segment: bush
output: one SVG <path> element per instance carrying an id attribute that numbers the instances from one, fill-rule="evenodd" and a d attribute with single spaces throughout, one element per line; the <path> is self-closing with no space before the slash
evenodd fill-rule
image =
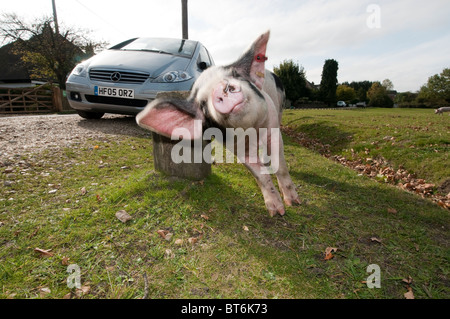
<path id="1" fill-rule="evenodd" d="M 367 94 L 370 100 L 369 103 L 369 107 L 381 107 L 392 108 L 394 104 L 393 100 L 389 97 L 385 88 L 378 82 L 374 82 L 369 90 Z"/>
<path id="2" fill-rule="evenodd" d="M 284 60 L 278 67 L 274 67 L 274 72 L 280 79 L 284 86 L 287 100 L 295 101 L 298 99 L 309 95 L 309 91 L 306 85 L 306 78 L 304 68 L 295 63 L 291 60 Z"/>

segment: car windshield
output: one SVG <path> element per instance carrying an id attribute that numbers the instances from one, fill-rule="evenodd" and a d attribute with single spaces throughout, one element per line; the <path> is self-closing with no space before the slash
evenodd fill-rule
<path id="1" fill-rule="evenodd" d="M 191 58 L 195 50 L 197 42 L 196 41 L 176 39 L 148 38 L 136 38 L 121 43 L 109 49 L 119 50 L 134 51 L 144 51 L 155 52 L 180 56 Z"/>

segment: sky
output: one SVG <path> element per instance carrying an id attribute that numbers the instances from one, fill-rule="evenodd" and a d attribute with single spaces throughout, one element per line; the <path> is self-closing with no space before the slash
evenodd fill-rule
<path id="1" fill-rule="evenodd" d="M 189 38 L 204 43 L 218 66 L 234 62 L 260 34 L 270 29 L 271 35 L 267 51 L 266 68 L 271 70 L 285 60 L 291 60 L 303 67 L 310 82 L 320 83 L 323 65 L 326 59 L 334 59 L 339 63 L 338 82 L 392 80 L 395 90 L 402 92 L 408 91 L 415 92 L 433 75 L 450 66 L 450 1 L 446 0 L 332 0 L 225 0 L 188 0 Z M 181 0 L 55 0 L 58 20 L 61 28 L 65 26 L 86 29 L 93 40 L 108 42 L 111 46 L 127 39 L 140 36 L 180 38 L 182 34 L 181 23 Z M 52 15 L 52 0 L 19 0 L 9 1 L 1 0 L 0 13 L 14 13 L 30 22 L 39 17 Z"/>

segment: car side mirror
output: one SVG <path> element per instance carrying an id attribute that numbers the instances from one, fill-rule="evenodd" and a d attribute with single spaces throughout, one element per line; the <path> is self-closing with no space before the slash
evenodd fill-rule
<path id="1" fill-rule="evenodd" d="M 207 63 L 205 62 L 202 62 L 198 63 L 198 65 L 199 69 L 203 71 L 207 69 L 208 67 Z"/>

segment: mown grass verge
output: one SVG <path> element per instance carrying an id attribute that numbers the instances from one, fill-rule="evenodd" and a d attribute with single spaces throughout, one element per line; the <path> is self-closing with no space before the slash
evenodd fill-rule
<path id="1" fill-rule="evenodd" d="M 271 218 L 265 208 L 261 193 L 249 172 L 240 164 L 218 164 L 213 166 L 213 174 L 203 181 L 195 182 L 165 176 L 153 170 L 151 139 L 121 136 L 113 139 L 90 142 L 76 149 L 64 149 L 21 158 L 0 170 L 3 181 L 14 175 L 14 183 L 0 188 L 0 298 L 142 298 L 145 294 L 149 298 L 403 298 L 410 286 L 416 298 L 449 298 L 448 243 L 449 212 L 428 201 L 388 185 L 376 182 L 298 145 L 290 137 L 285 137 L 286 156 L 292 177 L 304 202 L 301 206 L 287 208 L 286 216 Z M 379 265 L 381 272 L 381 288 L 368 289 L 366 282 L 369 274 L 366 267 L 371 264 Z M 79 266 L 82 289 L 69 288 L 67 284 L 69 263 Z M 134 218 L 124 224 L 114 216 L 118 210 L 125 210 Z M 327 247 L 338 248 L 331 259 L 324 257 Z M 158 234 L 159 229 L 173 234 L 168 241 Z M 48 251 L 49 255 L 37 252 L 35 248 Z M 411 278 L 412 284 L 402 281 Z"/>

